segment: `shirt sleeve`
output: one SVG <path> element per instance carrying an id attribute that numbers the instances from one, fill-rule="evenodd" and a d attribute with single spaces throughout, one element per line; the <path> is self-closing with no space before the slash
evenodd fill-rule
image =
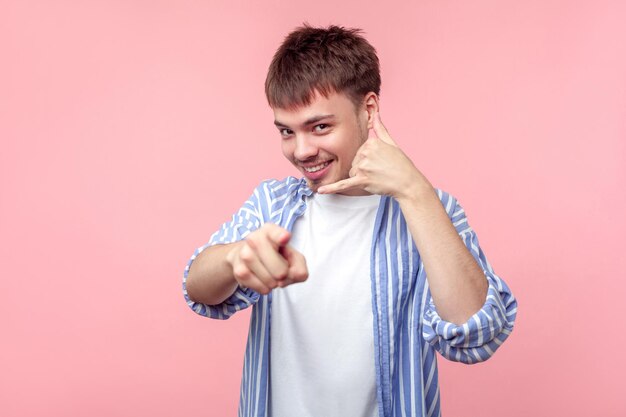
<path id="1" fill-rule="evenodd" d="M 258 301 L 260 294 L 253 290 L 239 286 L 233 294 L 221 303 L 216 305 L 210 305 L 193 301 L 189 298 L 186 287 L 188 274 L 192 263 L 200 253 L 208 247 L 220 244 L 228 244 L 242 240 L 250 233 L 260 228 L 263 223 L 262 209 L 260 205 L 261 197 L 264 191 L 261 184 L 254 191 L 250 197 L 237 212 L 233 215 L 231 220 L 226 222 L 211 236 L 209 241 L 195 250 L 184 269 L 182 286 L 184 297 L 188 306 L 199 315 L 216 319 L 228 319 L 236 312 L 246 308 Z"/>
<path id="2" fill-rule="evenodd" d="M 481 362 L 489 359 L 508 337 L 513 330 L 517 309 L 517 302 L 506 283 L 494 272 L 479 244 L 477 235 L 469 225 L 464 210 L 454 197 L 445 193 L 439 192 L 444 205 L 456 229 L 468 249 L 480 266 L 488 282 L 488 293 L 484 304 L 480 310 L 468 319 L 464 324 L 460 325 L 445 321 L 439 316 L 429 290 L 427 296 L 423 319 L 423 336 L 441 355 L 450 360 L 470 364 Z M 426 279 L 423 264 L 421 264 L 417 275 L 424 274 L 418 279 Z"/>

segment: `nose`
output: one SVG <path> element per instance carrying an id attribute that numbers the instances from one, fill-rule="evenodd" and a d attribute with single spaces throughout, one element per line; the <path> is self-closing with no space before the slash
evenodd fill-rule
<path id="1" fill-rule="evenodd" d="M 295 139 L 296 145 L 295 143 L 294 158 L 300 161 L 305 161 L 317 155 L 318 149 L 315 145 L 307 136 L 303 135 L 297 135 Z"/>

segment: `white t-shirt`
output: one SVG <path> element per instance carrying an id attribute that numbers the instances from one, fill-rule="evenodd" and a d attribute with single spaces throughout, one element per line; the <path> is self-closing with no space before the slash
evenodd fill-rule
<path id="1" fill-rule="evenodd" d="M 269 413 L 270 417 L 346 417 L 377 417 L 373 321 L 370 270 L 372 236 L 380 195 L 359 196 L 326 195 L 314 194 L 308 198 L 306 211 L 294 224 L 290 244 L 305 256 L 309 273 L 308 281 L 272 290 L 270 337 L 270 374 Z"/>

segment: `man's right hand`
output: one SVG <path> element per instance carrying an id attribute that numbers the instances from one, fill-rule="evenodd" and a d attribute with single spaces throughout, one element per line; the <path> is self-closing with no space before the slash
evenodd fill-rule
<path id="1" fill-rule="evenodd" d="M 232 267 L 234 277 L 240 286 L 254 290 L 262 294 L 267 294 L 276 287 L 284 287 L 293 283 L 302 282 L 308 278 L 308 270 L 304 256 L 287 244 L 291 237 L 289 231 L 275 224 L 265 223 L 262 227 L 248 235 L 240 244 L 235 246 L 226 256 L 226 260 Z"/>

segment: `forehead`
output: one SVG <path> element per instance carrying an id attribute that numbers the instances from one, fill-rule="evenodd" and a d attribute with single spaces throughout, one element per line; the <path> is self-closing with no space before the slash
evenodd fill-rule
<path id="1" fill-rule="evenodd" d="M 296 109 L 273 108 L 274 115 L 276 124 L 287 126 L 300 125 L 306 121 L 324 115 L 332 115 L 339 119 L 346 118 L 349 114 L 354 113 L 354 106 L 352 102 L 345 93 L 340 93 L 334 92 L 325 97 L 316 90 L 315 90 L 310 104 Z"/>

